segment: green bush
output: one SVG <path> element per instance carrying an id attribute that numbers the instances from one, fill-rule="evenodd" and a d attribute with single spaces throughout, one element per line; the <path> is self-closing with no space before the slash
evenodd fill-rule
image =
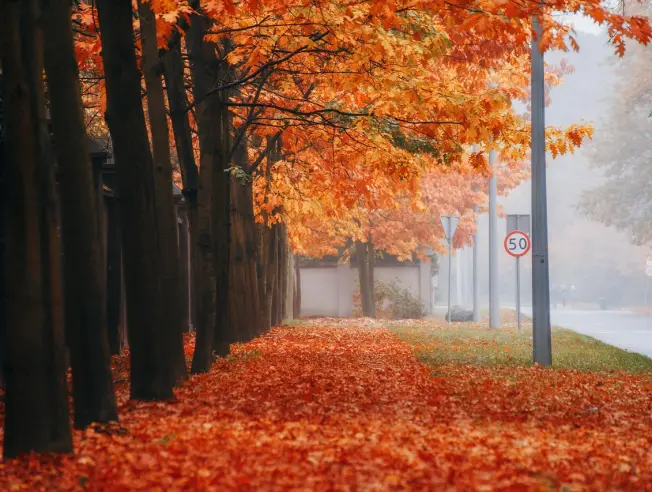
<path id="1" fill-rule="evenodd" d="M 374 293 L 374 299 L 377 317 L 381 318 L 398 319 L 419 319 L 425 317 L 426 313 L 425 307 L 420 299 L 416 297 L 407 289 L 402 287 L 393 281 L 388 283 L 383 281 L 375 280 Z M 362 308 L 360 291 L 358 282 L 356 282 L 357 286 L 353 299 L 354 316 L 362 316 Z"/>

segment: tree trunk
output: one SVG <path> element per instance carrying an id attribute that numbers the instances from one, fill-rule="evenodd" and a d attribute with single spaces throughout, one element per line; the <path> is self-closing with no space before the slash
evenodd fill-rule
<path id="1" fill-rule="evenodd" d="M 370 234 L 369 236 L 367 246 L 368 275 L 369 277 L 368 283 L 369 287 L 372 309 L 372 317 L 376 317 L 375 290 L 375 280 L 374 276 L 375 262 L 375 248 Z"/>
<path id="2" fill-rule="evenodd" d="M 358 240 L 356 240 L 356 250 L 358 262 L 358 272 L 363 312 L 363 316 L 368 317 L 375 317 L 375 309 L 374 300 L 372 296 L 373 288 L 370 279 L 370 275 L 369 252 L 367 248 L 368 244 Z"/>
<path id="3" fill-rule="evenodd" d="M 98 210 L 98 195 L 94 187 L 91 163 L 87 147 L 78 69 L 75 58 L 72 34 L 72 10 L 70 0 L 45 0 L 43 13 L 48 20 L 45 25 L 45 60 L 52 121 L 58 160 L 65 270 L 65 315 L 67 344 L 70 350 L 73 385 L 74 419 L 75 427 L 83 429 L 93 422 L 107 422 L 118 418 L 112 380 L 111 362 L 107 335 L 103 251 Z"/>
<path id="4" fill-rule="evenodd" d="M 230 324 L 234 324 L 238 334 L 238 341 L 245 342 L 250 340 L 257 336 L 260 323 L 258 316 L 260 311 L 256 265 L 256 248 L 257 250 L 253 199 L 252 182 L 248 175 L 242 177 L 236 176 L 232 177 L 231 212 L 231 260 L 230 267 L 231 271 L 230 282 L 231 315 Z M 248 168 L 247 157 L 247 149 L 243 138 L 234 154 L 234 163 L 246 172 Z"/>
<path id="5" fill-rule="evenodd" d="M 279 254 L 280 259 L 279 264 L 279 284 L 280 288 L 279 299 L 280 304 L 279 309 L 280 313 L 279 320 L 279 324 L 283 323 L 287 316 L 286 310 L 288 289 L 287 278 L 288 254 L 288 233 L 286 224 L 281 224 L 280 229 Z"/>
<path id="6" fill-rule="evenodd" d="M 72 452 L 72 444 L 67 395 L 59 241 L 57 236 L 56 201 L 53 166 L 48 154 L 49 136 L 47 130 L 42 80 L 42 35 L 38 27 L 40 19 L 36 0 L 0 3 L 0 33 L 4 86 L 3 95 L 6 114 L 6 157 L 8 190 L 7 203 L 6 256 L 7 278 L 11 280 L 11 288 L 8 292 L 6 332 L 3 337 L 6 342 L 6 358 L 3 362 L 6 381 L 5 409 L 4 456 L 9 458 L 25 452 Z"/>
<path id="7" fill-rule="evenodd" d="M 295 261 L 295 286 L 294 290 L 295 294 L 294 303 L 294 318 L 299 320 L 301 313 L 301 283 L 300 268 L 299 261 Z"/>
<path id="8" fill-rule="evenodd" d="M 229 100 L 229 92 L 222 92 L 219 97 L 213 96 L 208 99 L 215 99 L 210 108 L 219 107 L 221 133 L 219 143 L 219 151 L 214 159 L 212 209 L 214 262 L 216 297 L 216 313 L 214 331 L 214 349 L 219 356 L 224 356 L 229 353 L 231 343 L 236 340 L 236 326 L 231 324 L 229 318 L 230 299 L 229 288 L 232 222 L 231 221 L 231 187 L 232 183 L 228 169 L 230 165 L 226 157 L 231 151 L 231 116 L 228 108 L 225 103 Z M 212 51 L 216 69 L 211 85 L 216 86 L 227 80 L 227 68 L 225 63 L 219 63 L 215 57 L 215 50 Z M 223 41 L 223 48 L 226 48 L 227 41 Z M 217 139 L 218 135 L 213 136 Z"/>
<path id="9" fill-rule="evenodd" d="M 120 354 L 122 346 L 121 328 L 122 314 L 122 260 L 121 231 L 119 219 L 119 205 L 116 198 L 111 197 L 107 201 L 107 232 L 106 290 L 107 330 L 110 350 L 112 355 Z"/>
<path id="10" fill-rule="evenodd" d="M 167 344 L 168 354 L 176 382 L 187 378 L 183 342 L 183 331 L 181 315 L 181 294 L 179 272 L 178 228 L 173 197 L 172 167 L 170 158 L 169 133 L 157 45 L 156 20 L 150 4 L 138 0 L 138 11 L 140 20 L 142 51 L 142 66 L 147 94 L 147 105 L 151 131 L 154 162 L 154 180 L 159 229 L 160 261 L 161 285 L 163 297 L 162 313 L 164 337 Z"/>
<path id="11" fill-rule="evenodd" d="M 284 276 L 285 276 L 286 291 L 285 295 L 284 312 L 284 322 L 288 322 L 294 320 L 294 311 L 293 306 L 295 297 L 294 290 L 295 287 L 294 282 L 294 256 L 289 246 L 289 238 L 286 245 L 287 249 L 286 258 L 287 258 Z"/>
<path id="12" fill-rule="evenodd" d="M 2 51 L 0 51 L 0 388 L 4 388 L 4 362 L 7 356 L 6 351 L 7 344 L 6 337 L 7 322 L 6 313 L 7 305 L 6 300 L 7 296 L 6 259 L 6 212 L 7 192 L 6 183 L 7 164 L 5 156 L 6 140 L 4 120 L 4 111 L 3 102 L 4 84 L 2 72 Z M 3 41 L 0 35 L 0 47 Z M 4 10 L 0 8 L 0 13 Z"/>
<path id="13" fill-rule="evenodd" d="M 173 396 L 172 390 L 175 380 L 163 330 L 164 322 L 161 309 L 165 302 L 161 284 L 159 234 L 153 159 L 150 151 L 141 97 L 140 75 L 135 58 L 131 0 L 97 0 L 105 71 L 107 98 L 107 121 L 111 134 L 118 175 L 118 188 L 121 204 L 124 272 L 125 271 L 128 332 L 131 360 L 131 397 L 135 399 L 167 399 Z"/>
<path id="14" fill-rule="evenodd" d="M 221 104 L 217 97 L 203 98 L 215 77 L 219 63 L 215 54 L 215 43 L 204 42 L 203 38 L 207 28 L 207 20 L 199 13 L 192 14 L 189 35 L 189 52 L 192 73 L 194 98 L 200 101 L 197 105 L 197 123 L 199 135 L 200 155 L 200 166 L 197 211 L 197 227 L 196 242 L 197 260 L 196 281 L 198 300 L 196 324 L 196 341 L 191 370 L 193 374 L 209 371 L 213 361 L 212 353 L 215 331 L 216 309 L 216 281 L 214 265 L 213 231 L 211 221 L 211 206 L 213 195 L 213 174 L 215 167 L 215 161 L 221 162 L 219 154 L 221 139 Z M 198 12 L 200 7 L 198 1 L 190 5 Z"/>
<path id="15" fill-rule="evenodd" d="M 187 205 L 188 227 L 190 238 L 189 242 L 191 301 L 190 306 L 192 323 L 197 324 L 197 303 L 199 287 L 197 282 L 201 276 L 197 247 L 198 241 L 198 200 L 199 174 L 193 151 L 190 125 L 186 108 L 188 104 L 184 82 L 184 63 L 182 58 L 179 38 L 177 38 L 163 58 L 163 64 L 170 115 L 183 185 L 183 195 Z"/>

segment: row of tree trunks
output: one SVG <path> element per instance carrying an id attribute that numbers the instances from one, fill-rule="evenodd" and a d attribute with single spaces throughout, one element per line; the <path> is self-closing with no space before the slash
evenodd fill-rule
<path id="1" fill-rule="evenodd" d="M 222 65 L 217 56 L 219 46 L 215 42 L 203 39 L 210 25 L 202 14 L 199 0 L 190 3 L 195 12 L 191 17 L 188 46 L 194 94 L 197 103 L 196 112 L 200 150 L 200 166 L 197 204 L 196 249 L 197 259 L 194 274 L 198 301 L 196 323 L 197 338 L 191 369 L 193 373 L 207 372 L 213 363 L 213 350 L 217 343 L 221 355 L 228 353 L 228 339 L 224 323 L 228 301 L 224 277 L 228 278 L 229 224 L 228 214 L 229 192 L 228 176 L 224 171 L 224 147 L 228 142 L 229 126 L 221 96 L 203 98 L 211 87 L 223 79 Z"/>
<path id="2" fill-rule="evenodd" d="M 168 49 L 163 58 L 163 68 L 168 101 L 177 157 L 181 173 L 183 188 L 183 194 L 186 204 L 189 235 L 190 277 L 191 304 L 190 309 L 192 322 L 196 325 L 198 290 L 199 268 L 197 247 L 198 241 L 198 203 L 199 171 L 194 156 L 189 118 L 186 110 L 188 103 L 184 81 L 184 65 L 181 52 L 180 36 L 177 36 L 170 44 Z"/>
<path id="3" fill-rule="evenodd" d="M 98 193 L 94 186 L 92 167 L 87 147 L 78 69 L 75 57 L 72 34 L 72 15 L 71 2 L 67 0 L 45 0 L 43 15 L 49 20 L 43 23 L 45 31 L 45 63 L 59 174 L 59 187 L 61 200 L 62 232 L 64 255 L 64 286 L 66 339 L 70 354 L 73 383 L 74 420 L 76 428 L 84 428 L 92 422 L 105 422 L 118 419 L 113 387 L 107 333 L 104 260 L 98 208 Z"/>
<path id="4" fill-rule="evenodd" d="M 363 316 L 368 317 L 376 317 L 376 309 L 374 299 L 374 281 L 373 277 L 374 273 L 374 261 L 375 251 L 371 239 L 365 242 L 356 239 L 356 251 L 358 263 L 358 272 L 363 312 Z"/>
<path id="5" fill-rule="evenodd" d="M 165 303 L 161 265 L 160 229 L 153 158 L 151 153 L 141 100 L 141 82 L 134 49 L 135 43 L 132 20 L 132 5 L 130 0 L 98 0 L 96 4 L 98 9 L 107 96 L 106 118 L 111 134 L 118 175 L 118 188 L 120 200 L 129 345 L 131 358 L 131 398 L 144 400 L 172 398 L 175 379 L 175 372 L 169 356 L 169 333 L 160 333 L 168 327 L 161 308 Z"/>
<path id="6" fill-rule="evenodd" d="M 123 293 L 122 276 L 122 242 L 119 218 L 119 202 L 114 199 L 108 199 L 106 205 L 107 217 L 106 268 L 106 309 L 107 329 L 110 351 L 112 355 L 120 354 L 122 347 L 122 332 L 121 334 L 123 309 L 122 298 Z"/>
<path id="7" fill-rule="evenodd" d="M 0 51 L 0 387 L 4 387 L 4 361 L 6 358 L 6 309 L 7 287 L 5 251 L 6 251 L 6 223 L 5 225 L 7 192 L 6 185 L 6 171 L 5 146 L 6 136 L 4 130 L 6 125 L 3 124 L 3 120 L 4 110 L 2 100 L 2 95 L 4 91 L 4 85 L 2 71 L 2 51 Z M 2 45 L 2 39 L 0 36 L 0 48 Z"/>
<path id="8" fill-rule="evenodd" d="M 4 370 L 6 379 L 4 457 L 13 457 L 23 452 L 71 452 L 72 444 L 65 376 L 65 359 L 60 254 L 57 229 L 56 201 L 53 162 L 49 157 L 49 138 L 44 111 L 42 37 L 37 0 L 18 2 L 5 0 L 0 3 L 0 53 L 3 71 L 3 101 L 6 119 L 6 176 L 11 185 L 7 187 L 6 272 L 12 283 L 7 300 Z"/>
<path id="9" fill-rule="evenodd" d="M 152 140 L 154 164 L 153 168 L 160 253 L 159 257 L 159 266 L 163 303 L 160 308 L 162 312 L 162 328 L 173 377 L 177 382 L 187 377 L 183 345 L 183 331 L 181 315 L 181 295 L 179 270 L 178 228 L 173 197 L 173 188 L 168 126 L 159 59 L 157 41 L 156 19 L 150 3 L 138 0 L 138 11 L 140 22 L 142 49 L 142 66 L 147 94 L 147 104 Z"/>

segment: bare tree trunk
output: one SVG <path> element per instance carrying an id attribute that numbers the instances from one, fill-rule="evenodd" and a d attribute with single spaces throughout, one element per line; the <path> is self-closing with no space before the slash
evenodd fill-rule
<path id="1" fill-rule="evenodd" d="M 107 205 L 107 239 L 106 287 L 107 329 L 110 351 L 114 355 L 119 355 L 122 347 L 121 339 L 122 303 L 122 242 L 119 215 L 119 204 L 115 198 L 109 198 Z"/>
<path id="2" fill-rule="evenodd" d="M 203 38 L 207 28 L 207 20 L 199 13 L 192 14 L 189 35 L 189 52 L 192 73 L 194 97 L 200 101 L 197 105 L 197 121 L 200 149 L 200 166 L 197 208 L 197 230 L 196 239 L 197 263 L 196 292 L 199 297 L 195 327 L 197 335 L 191 370 L 193 374 L 209 371 L 213 361 L 212 354 L 215 330 L 216 310 L 216 281 L 214 266 L 213 230 L 211 220 L 213 189 L 213 175 L 216 160 L 221 162 L 218 154 L 221 142 L 221 104 L 217 98 L 203 98 L 215 78 L 219 63 L 215 54 L 216 47 L 214 43 L 205 42 Z M 201 8 L 197 0 L 191 5 L 197 12 Z"/>
<path id="3" fill-rule="evenodd" d="M 288 233 L 286 224 L 281 224 L 280 227 L 279 255 L 280 259 L 279 264 L 279 281 L 280 289 L 279 300 L 280 304 L 279 309 L 280 313 L 279 320 L 279 324 L 282 324 L 287 317 L 286 308 L 287 303 L 286 298 L 288 291 L 287 276 L 288 254 Z"/>
<path id="4" fill-rule="evenodd" d="M 130 0 L 97 0 L 103 50 L 107 95 L 107 121 L 111 134 L 118 175 L 118 189 L 121 203 L 124 271 L 125 271 L 128 323 L 128 335 L 131 358 L 131 397 L 135 399 L 166 399 L 173 396 L 172 390 L 175 380 L 164 334 L 161 306 L 166 303 L 161 284 L 159 234 L 156 188 L 154 177 L 154 164 L 150 150 L 141 99 L 140 75 L 136 62 L 132 21 L 132 6 Z"/>
<path id="5" fill-rule="evenodd" d="M 42 49 L 42 35 L 38 27 L 40 19 L 36 0 L 19 2 L 3 1 L 0 5 L 0 36 L 4 85 L 3 100 L 6 110 L 6 156 L 8 191 L 7 204 L 6 255 L 7 277 L 11 282 L 7 306 L 5 374 L 6 378 L 4 452 L 6 459 L 28 451 L 70 453 L 72 445 L 65 375 L 65 358 L 59 240 L 57 236 L 56 201 L 53 166 L 48 153 L 49 138 L 44 112 Z"/>
<path id="6" fill-rule="evenodd" d="M 118 418 L 111 371 L 106 322 L 105 281 L 103 266 L 103 251 L 98 213 L 98 196 L 94 187 L 91 163 L 87 147 L 78 69 L 75 58 L 72 34 L 72 10 L 70 0 L 44 0 L 43 5 L 45 18 L 45 61 L 52 119 L 57 151 L 62 212 L 63 243 L 65 259 L 65 314 L 67 343 L 70 350 L 73 384 L 74 419 L 76 428 L 84 428 L 93 422 L 107 422 Z"/>
<path id="7" fill-rule="evenodd" d="M 358 262 L 358 273 L 363 312 L 363 316 L 368 317 L 375 317 L 375 311 L 374 300 L 372 296 L 373 289 L 371 285 L 370 278 L 369 253 L 367 246 L 368 244 L 359 240 L 356 240 L 356 251 Z"/>
<path id="8" fill-rule="evenodd" d="M 293 306 L 295 297 L 294 288 L 295 290 L 294 273 L 295 269 L 294 264 L 294 256 L 289 246 L 289 239 L 286 245 L 287 249 L 286 257 L 287 259 L 284 273 L 286 289 L 284 307 L 284 322 L 292 321 L 294 318 L 294 310 Z"/>
<path id="9" fill-rule="evenodd" d="M 230 154 L 231 148 L 231 117 L 227 104 L 229 97 L 229 91 L 220 93 L 219 98 L 212 96 L 215 101 L 211 104 L 211 108 L 218 107 L 219 111 L 221 134 L 219 144 L 219 150 L 213 163 L 213 186 L 212 207 L 214 262 L 216 297 L 216 311 L 213 347 L 217 355 L 224 356 L 229 353 L 231 343 L 236 340 L 236 326 L 231 324 L 229 317 L 230 299 L 229 288 L 232 222 L 231 224 L 231 179 L 228 170 L 230 164 L 226 156 Z M 226 64 L 216 61 L 217 69 L 212 81 L 213 85 L 219 85 L 229 79 Z M 228 46 L 228 41 L 222 40 L 223 56 Z M 219 135 L 214 135 L 215 140 Z"/>
<path id="10" fill-rule="evenodd" d="M 241 177 L 233 176 L 232 181 L 231 230 L 231 288 L 230 295 L 231 303 L 237 303 L 230 312 L 234 314 L 229 323 L 234 323 L 239 335 L 239 341 L 249 341 L 259 334 L 260 321 L 258 316 L 260 312 L 256 263 L 256 252 L 257 248 L 253 202 L 252 180 L 247 176 Z M 243 138 L 234 153 L 234 163 L 246 172 L 248 171 L 247 149 Z"/>
<path id="11" fill-rule="evenodd" d="M 294 318 L 299 320 L 301 312 L 301 286 L 300 265 L 298 259 L 295 263 L 295 287 L 294 292 L 295 290 L 294 307 Z"/>
<path id="12" fill-rule="evenodd" d="M 190 125 L 186 108 L 188 104 L 184 82 L 184 63 L 182 58 L 179 38 L 177 38 L 163 58 L 163 64 L 170 115 L 183 185 L 183 195 L 187 205 L 187 213 L 189 234 L 190 276 L 190 283 L 191 299 L 190 306 L 192 323 L 197 324 L 197 302 L 199 287 L 197 283 L 201 276 L 197 247 L 198 241 L 198 201 L 199 173 L 193 151 Z"/>
<path id="13" fill-rule="evenodd" d="M 4 89 L 4 82 L 2 72 L 2 64 L 3 52 L 0 50 L 0 388 L 4 388 L 4 365 L 7 358 L 6 350 L 7 346 L 6 334 L 7 326 L 7 318 L 6 314 L 7 304 L 6 245 L 6 229 L 7 181 L 6 138 L 5 132 L 3 99 Z M 0 37 L 0 47 L 4 40 Z M 0 13 L 4 10 L 0 8 Z"/>
<path id="14" fill-rule="evenodd" d="M 177 238 L 178 228 L 173 197 L 172 167 L 170 158 L 169 135 L 161 73 L 158 54 L 156 20 L 150 4 L 138 0 L 138 11 L 140 19 L 141 37 L 143 55 L 142 66 L 147 93 L 148 113 L 150 124 L 154 162 L 154 178 L 159 229 L 160 261 L 159 268 L 162 280 L 163 304 L 160 308 L 163 312 L 163 331 L 167 343 L 168 353 L 176 381 L 185 379 L 187 375 L 183 344 L 183 332 L 181 316 L 181 294 L 179 272 L 179 251 Z"/>
<path id="15" fill-rule="evenodd" d="M 375 262 L 375 248 L 372 240 L 369 234 L 367 245 L 367 250 L 368 272 L 369 278 L 368 282 L 369 290 L 369 295 L 371 299 L 372 311 L 372 317 L 376 317 L 375 290 L 375 280 L 374 276 Z"/>

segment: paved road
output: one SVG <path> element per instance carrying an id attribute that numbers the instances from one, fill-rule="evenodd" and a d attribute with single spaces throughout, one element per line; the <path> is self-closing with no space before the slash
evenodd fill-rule
<path id="1" fill-rule="evenodd" d="M 573 330 L 582 334 L 588 335 L 607 343 L 625 349 L 652 357 L 652 316 L 622 311 L 588 311 L 560 309 L 552 309 L 551 314 L 551 321 L 554 325 Z M 531 308 L 523 308 L 523 313 L 531 317 Z"/>

